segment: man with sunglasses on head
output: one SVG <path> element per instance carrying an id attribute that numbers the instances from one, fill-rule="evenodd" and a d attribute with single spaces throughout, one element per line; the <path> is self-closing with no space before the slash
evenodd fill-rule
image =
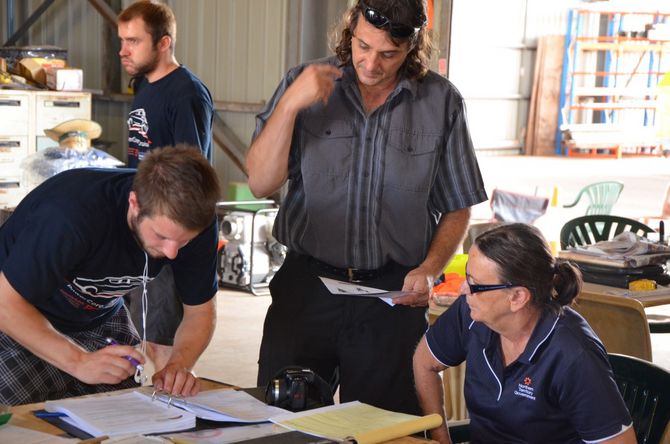
<path id="1" fill-rule="evenodd" d="M 270 284 L 273 300 L 266 317 L 259 361 L 259 385 L 267 384 L 276 372 L 288 365 L 307 366 L 340 388 L 340 401 L 358 400 L 383 408 L 415 414 L 421 413 L 413 386 L 412 353 L 427 326 L 426 307 L 432 282 L 459 246 L 468 224 L 471 206 L 487 199 L 466 123 L 463 99 L 450 82 L 428 69 L 430 47 L 424 3 L 420 0 L 368 0 L 358 2 L 346 12 L 335 57 L 304 64 L 290 70 L 263 112 L 257 116 L 257 127 L 247 160 L 250 190 L 258 197 L 274 193 L 288 180 L 288 192 L 275 222 L 275 237 L 289 248 L 285 262 Z M 361 286 L 409 292 L 394 300 L 394 307 L 377 298 L 332 295 L 319 278 L 331 278 Z"/>

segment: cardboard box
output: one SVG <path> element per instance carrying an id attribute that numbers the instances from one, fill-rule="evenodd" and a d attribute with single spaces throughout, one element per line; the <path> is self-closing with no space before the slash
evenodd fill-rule
<path id="1" fill-rule="evenodd" d="M 45 69 L 47 66 L 56 67 L 65 67 L 65 61 L 58 59 L 49 59 L 34 57 L 20 59 L 19 65 L 19 74 L 29 80 L 31 80 L 41 85 L 46 85 L 46 74 Z"/>
<path id="2" fill-rule="evenodd" d="M 49 89 L 61 91 L 81 91 L 83 88 L 83 70 L 78 68 L 48 67 L 46 70 L 46 84 Z"/>

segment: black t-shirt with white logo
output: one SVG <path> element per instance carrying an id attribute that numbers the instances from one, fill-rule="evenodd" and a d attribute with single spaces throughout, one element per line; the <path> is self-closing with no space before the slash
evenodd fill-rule
<path id="1" fill-rule="evenodd" d="M 147 152 L 156 148 L 184 143 L 198 147 L 206 159 L 212 164 L 211 139 L 211 131 L 213 112 L 213 104 L 210 92 L 204 84 L 183 65 L 164 77 L 151 83 L 143 77 L 137 82 L 131 111 L 128 116 L 128 167 L 136 168 Z"/>
<path id="2" fill-rule="evenodd" d="M 142 284 L 145 255 L 130 229 L 127 219 L 128 199 L 135 171 L 123 169 L 76 169 L 64 172 L 45 181 L 22 200 L 12 215 L 0 229 L 0 268 L 13 288 L 40 311 L 58 329 L 64 332 L 88 330 L 102 323 L 118 310 L 123 303 L 122 296 L 135 287 Z M 211 299 L 216 294 L 216 260 L 217 228 L 214 220 L 210 226 L 179 251 L 175 260 L 148 258 L 148 279 L 154 278 L 166 263 L 172 263 L 176 285 L 185 304 L 198 305 Z M 150 293 L 148 310 L 161 308 L 152 306 Z"/>

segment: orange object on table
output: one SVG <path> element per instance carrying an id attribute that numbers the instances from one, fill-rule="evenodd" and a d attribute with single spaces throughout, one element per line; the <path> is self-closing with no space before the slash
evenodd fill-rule
<path id="1" fill-rule="evenodd" d="M 433 292 L 442 295 L 446 295 L 450 294 L 454 295 L 458 295 L 460 287 L 465 279 L 466 278 L 456 273 L 445 273 L 444 278 L 444 282 L 440 283 L 433 288 Z"/>

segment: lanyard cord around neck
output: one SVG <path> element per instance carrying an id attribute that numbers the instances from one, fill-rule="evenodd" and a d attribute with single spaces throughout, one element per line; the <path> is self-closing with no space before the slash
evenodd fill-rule
<path id="1" fill-rule="evenodd" d="M 144 270 L 143 268 L 142 284 L 143 288 L 141 301 L 142 307 L 142 340 L 140 348 L 141 353 L 146 357 L 146 349 L 147 345 L 146 336 L 146 325 L 148 306 L 148 298 L 147 285 L 149 277 L 148 276 L 148 254 L 144 250 L 145 259 Z"/>

